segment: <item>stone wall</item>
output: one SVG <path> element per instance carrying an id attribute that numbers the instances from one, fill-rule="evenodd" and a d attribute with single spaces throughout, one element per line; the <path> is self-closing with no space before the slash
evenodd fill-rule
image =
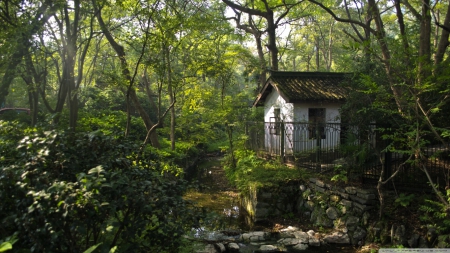
<path id="1" fill-rule="evenodd" d="M 360 243 L 367 235 L 368 220 L 370 216 L 369 210 L 374 209 L 378 202 L 375 189 L 362 189 L 354 187 L 340 187 L 325 183 L 325 182 L 316 178 L 312 178 L 307 182 L 293 181 L 276 187 L 264 188 L 252 188 L 246 193 L 242 194 L 241 201 L 242 207 L 247 211 L 253 222 L 261 222 L 271 217 L 279 217 L 285 215 L 294 217 L 299 216 L 309 219 L 312 224 L 317 227 L 332 228 L 346 235 L 344 238 L 348 238 L 349 243 L 356 244 Z"/>

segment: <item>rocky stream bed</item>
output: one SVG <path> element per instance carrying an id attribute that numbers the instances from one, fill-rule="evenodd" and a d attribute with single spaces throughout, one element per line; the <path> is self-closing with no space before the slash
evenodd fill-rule
<path id="1" fill-rule="evenodd" d="M 196 253 L 214 253 L 237 252 L 243 253 L 258 252 L 341 252 L 351 253 L 358 252 L 357 247 L 350 244 L 350 240 L 347 234 L 336 231 L 313 227 L 305 220 L 304 222 L 299 219 L 291 221 L 282 217 L 278 217 L 263 224 L 249 224 L 246 220 L 246 214 L 239 205 L 239 194 L 228 182 L 220 165 L 220 157 L 210 157 L 199 164 L 195 171 L 191 171 L 189 180 L 193 182 L 197 181 L 197 187 L 186 193 L 185 198 L 196 202 L 208 211 L 207 220 L 202 228 L 193 229 L 187 237 L 196 244 Z"/>

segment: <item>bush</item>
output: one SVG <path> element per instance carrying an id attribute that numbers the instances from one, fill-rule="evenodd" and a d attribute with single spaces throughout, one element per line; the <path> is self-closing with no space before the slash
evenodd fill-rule
<path id="1" fill-rule="evenodd" d="M 198 219 L 196 215 L 197 211 L 187 202 L 181 198 L 186 186 L 185 182 L 175 176 L 168 179 L 162 171 L 158 156 L 146 151 L 140 161 L 136 161 L 134 152 L 139 148 L 125 139 L 108 136 L 99 131 L 84 133 L 70 133 L 57 131 L 25 130 L 7 124 L 1 126 L 0 132 L 1 168 L 0 187 L 2 227 L 0 231 L 0 240 L 16 233 L 18 241 L 14 246 L 14 250 L 26 249 L 32 252 L 81 252 L 97 245 L 95 252 L 108 252 L 113 248 L 118 252 L 178 252 L 185 229 L 190 229 Z M 19 136 L 29 134 L 17 142 Z M 12 131 L 8 135 L 5 131 Z"/>

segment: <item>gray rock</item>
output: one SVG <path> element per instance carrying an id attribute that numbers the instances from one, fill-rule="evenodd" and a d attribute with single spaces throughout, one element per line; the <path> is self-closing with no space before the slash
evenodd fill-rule
<path id="1" fill-rule="evenodd" d="M 295 251 L 304 251 L 308 249 L 308 245 L 306 244 L 299 244 L 295 245 L 292 249 Z"/>
<path id="2" fill-rule="evenodd" d="M 321 193 L 325 193 L 327 191 L 325 189 L 321 187 L 316 185 L 315 190 Z"/>
<path id="3" fill-rule="evenodd" d="M 214 243 L 214 246 L 217 252 L 222 253 L 226 252 L 226 249 L 224 244 L 220 243 L 216 243 L 215 245 Z"/>
<path id="4" fill-rule="evenodd" d="M 282 229 L 281 229 L 279 234 L 280 236 L 280 238 L 295 238 L 294 232 L 298 231 L 299 229 L 297 227 L 293 227 L 289 226 L 288 228 Z"/>
<path id="5" fill-rule="evenodd" d="M 306 201 L 304 205 L 305 207 L 306 208 L 310 210 L 311 211 L 313 211 L 315 206 L 315 203 L 312 201 Z"/>
<path id="6" fill-rule="evenodd" d="M 345 221 L 343 217 L 339 218 L 338 217 L 335 221 L 334 219 L 334 228 L 338 230 L 343 231 L 345 233 L 347 233 L 348 230 L 346 226 Z"/>
<path id="7" fill-rule="evenodd" d="M 368 212 L 364 212 L 362 217 L 363 225 L 366 226 L 370 223 L 369 222 L 370 214 Z"/>
<path id="8" fill-rule="evenodd" d="M 258 220 L 262 218 L 266 218 L 269 214 L 270 212 L 268 208 L 257 208 L 255 211 L 255 218 Z"/>
<path id="9" fill-rule="evenodd" d="M 367 200 L 376 200 L 376 195 L 372 193 L 367 194 L 361 193 L 358 192 L 357 195 L 357 197 Z"/>
<path id="10" fill-rule="evenodd" d="M 341 199 L 341 197 L 337 195 L 331 195 L 329 199 L 330 199 L 331 202 L 338 203 Z"/>
<path id="11" fill-rule="evenodd" d="M 358 210 L 361 214 L 366 211 L 373 209 L 373 206 L 365 205 L 355 202 L 353 202 L 353 206 L 354 206 L 356 210 Z"/>
<path id="12" fill-rule="evenodd" d="M 417 234 L 413 234 L 411 238 L 408 241 L 408 246 L 411 248 L 417 248 L 419 244 L 419 240 L 420 236 Z"/>
<path id="13" fill-rule="evenodd" d="M 300 241 L 302 240 L 295 238 L 283 238 L 285 239 L 281 239 L 276 242 L 279 244 L 281 244 L 285 246 L 291 246 L 296 245 L 302 242 Z"/>
<path id="14" fill-rule="evenodd" d="M 268 252 L 276 252 L 280 250 L 276 247 L 272 245 L 261 245 L 258 251 L 259 252 L 263 253 Z"/>
<path id="15" fill-rule="evenodd" d="M 268 237 L 268 233 L 260 231 L 255 232 L 245 233 L 241 235 L 241 240 L 249 242 L 263 241 Z"/>
<path id="16" fill-rule="evenodd" d="M 317 179 L 315 183 L 316 183 L 316 185 L 322 188 L 326 187 L 325 186 L 325 183 L 321 180 Z"/>
<path id="17" fill-rule="evenodd" d="M 240 250 L 240 248 L 238 244 L 236 243 L 228 243 L 227 246 L 228 252 L 233 253 L 238 253 Z"/>
<path id="18" fill-rule="evenodd" d="M 287 226 L 289 227 L 280 230 L 280 232 L 292 232 L 299 231 L 299 228 L 297 227 L 291 226 Z"/>
<path id="19" fill-rule="evenodd" d="M 376 192 L 375 189 L 366 189 L 356 188 L 357 193 L 360 194 L 374 194 Z"/>
<path id="20" fill-rule="evenodd" d="M 295 238 L 299 239 L 301 244 L 307 244 L 309 241 L 309 235 L 305 232 L 299 231 L 298 231 L 294 232 L 294 234 Z"/>
<path id="21" fill-rule="evenodd" d="M 326 213 L 329 219 L 334 220 L 338 218 L 339 217 L 339 213 L 337 209 L 334 207 L 329 207 L 326 211 Z"/>
<path id="22" fill-rule="evenodd" d="M 318 247 L 320 246 L 320 242 L 319 238 L 315 236 L 315 232 L 313 230 L 309 230 L 307 233 L 309 237 L 309 245 L 311 246 Z"/>
<path id="23" fill-rule="evenodd" d="M 331 234 L 324 236 L 323 240 L 327 243 L 340 244 L 350 244 L 350 239 L 347 233 L 343 233 L 339 231 L 336 231 Z"/>
<path id="24" fill-rule="evenodd" d="M 319 247 L 320 245 L 320 240 L 318 238 L 314 237 L 310 237 L 309 240 L 309 245 L 315 247 Z"/>
<path id="25" fill-rule="evenodd" d="M 345 187 L 345 191 L 349 194 L 355 195 L 357 193 L 356 188 L 357 187 Z"/>
<path id="26" fill-rule="evenodd" d="M 367 231 L 363 228 L 359 226 L 358 225 L 352 236 L 352 243 L 356 245 L 357 244 L 364 239 L 367 235 Z"/>
<path id="27" fill-rule="evenodd" d="M 360 220 L 359 219 L 358 217 L 353 216 L 349 216 L 346 221 L 346 226 L 349 231 L 355 231 L 357 226 L 358 225 Z"/>
<path id="28" fill-rule="evenodd" d="M 342 199 L 339 203 L 339 204 L 348 208 L 351 208 L 352 206 L 352 201 L 344 199 Z"/>
<path id="29" fill-rule="evenodd" d="M 435 227 L 431 226 L 428 226 L 427 237 L 428 242 L 431 246 L 432 245 L 436 242 L 438 235 Z"/>
<path id="30" fill-rule="evenodd" d="M 419 248 L 428 248 L 428 244 L 426 239 L 422 236 L 420 236 L 419 241 L 418 249 Z"/>
<path id="31" fill-rule="evenodd" d="M 305 185 L 300 185 L 299 188 L 302 192 L 306 191 L 306 189 L 307 189 Z"/>
<path id="32" fill-rule="evenodd" d="M 333 227 L 333 221 L 328 218 L 325 212 L 321 207 L 317 206 L 316 206 L 313 212 L 312 212 L 310 221 L 315 225 L 318 226 L 329 227 Z"/>
<path id="33" fill-rule="evenodd" d="M 350 199 L 353 201 L 363 205 L 372 205 L 376 203 L 376 200 L 372 199 L 366 199 L 359 197 L 355 195 L 350 195 Z"/>
<path id="34" fill-rule="evenodd" d="M 392 225 L 391 230 L 391 241 L 393 245 L 402 245 L 407 244 L 407 241 L 405 236 L 406 230 L 404 225 L 396 226 L 397 225 Z"/>

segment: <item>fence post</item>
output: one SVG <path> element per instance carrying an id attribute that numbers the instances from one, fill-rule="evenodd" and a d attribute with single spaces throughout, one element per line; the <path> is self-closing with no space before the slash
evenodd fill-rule
<path id="1" fill-rule="evenodd" d="M 320 127 L 319 129 L 320 123 L 318 122 L 317 121 L 315 125 L 316 135 L 316 169 L 318 172 L 321 168 L 321 138 Z"/>
<path id="2" fill-rule="evenodd" d="M 282 122 L 279 123 L 280 131 L 280 159 L 281 163 L 284 163 L 285 151 L 285 130 L 284 123 Z"/>

